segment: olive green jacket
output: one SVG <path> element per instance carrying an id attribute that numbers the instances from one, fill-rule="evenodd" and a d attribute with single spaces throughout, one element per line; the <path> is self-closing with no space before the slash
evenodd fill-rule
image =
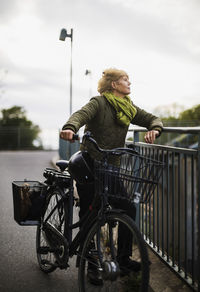
<path id="1" fill-rule="evenodd" d="M 123 126 L 117 123 L 115 110 L 106 99 L 104 96 L 97 96 L 92 98 L 88 103 L 79 110 L 73 114 L 65 124 L 62 129 L 70 129 L 76 133 L 81 127 L 85 125 L 85 131 L 90 131 L 100 147 L 104 149 L 111 149 L 119 147 L 124 147 L 126 135 L 127 135 L 128 128 L 127 126 Z M 149 130 L 156 129 L 161 133 L 163 124 L 160 119 L 153 115 L 145 111 L 134 105 L 137 110 L 137 112 L 131 123 L 140 126 L 145 127 Z M 91 143 L 87 142 L 86 145 L 81 145 L 81 150 L 87 150 L 93 158 L 100 159 L 100 155 Z"/>

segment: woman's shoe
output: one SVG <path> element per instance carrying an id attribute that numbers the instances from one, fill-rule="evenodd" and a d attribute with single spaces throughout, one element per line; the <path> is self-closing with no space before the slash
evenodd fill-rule
<path id="1" fill-rule="evenodd" d="M 120 275 L 123 276 L 127 275 L 131 272 L 139 272 L 141 269 L 141 263 L 130 259 L 131 258 L 122 258 L 124 259 L 119 262 L 120 270 Z"/>
<path id="2" fill-rule="evenodd" d="M 100 273 L 98 269 L 98 262 L 95 250 L 91 250 L 90 253 L 88 265 L 87 272 L 87 278 L 90 283 L 97 286 L 101 286 L 103 285 L 103 281 Z"/>
<path id="3" fill-rule="evenodd" d="M 87 274 L 87 278 L 88 280 L 92 285 L 101 286 L 103 285 L 103 281 L 99 272 L 96 268 L 96 267 L 91 268 L 93 269 L 89 268 L 88 267 Z"/>

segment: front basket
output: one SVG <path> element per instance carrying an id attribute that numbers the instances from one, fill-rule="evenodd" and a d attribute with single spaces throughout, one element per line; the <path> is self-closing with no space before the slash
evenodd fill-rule
<path id="1" fill-rule="evenodd" d="M 106 193 L 108 197 L 112 197 L 117 199 L 124 199 L 130 202 L 139 203 L 145 203 L 149 201 L 154 191 L 158 184 L 163 171 L 165 165 L 162 161 L 156 160 L 149 157 L 143 156 L 139 154 L 129 153 L 124 153 L 120 158 L 120 160 L 117 166 L 116 165 L 106 164 L 103 162 L 95 161 L 95 182 L 96 192 L 100 194 L 104 192 Z"/>
<path id="2" fill-rule="evenodd" d="M 39 225 L 40 223 L 40 219 L 44 208 L 45 198 L 45 191 L 46 187 L 45 184 L 41 183 L 37 181 L 13 181 L 12 184 L 13 197 L 14 217 L 15 221 L 20 225 L 26 226 L 31 225 Z"/>

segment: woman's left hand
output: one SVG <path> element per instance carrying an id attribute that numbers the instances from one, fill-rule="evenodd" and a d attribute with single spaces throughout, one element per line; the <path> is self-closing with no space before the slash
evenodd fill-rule
<path id="1" fill-rule="evenodd" d="M 157 130 L 150 130 L 152 131 L 148 131 L 145 135 L 144 138 L 146 143 L 150 143 L 150 144 L 154 143 L 154 142 L 156 138 L 159 134 L 159 131 Z"/>

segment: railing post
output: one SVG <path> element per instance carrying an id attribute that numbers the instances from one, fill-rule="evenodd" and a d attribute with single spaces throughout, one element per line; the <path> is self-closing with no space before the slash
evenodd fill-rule
<path id="1" fill-rule="evenodd" d="M 20 125 L 17 129 L 17 149 L 19 150 L 21 146 L 21 134 Z"/>
<path id="2" fill-rule="evenodd" d="M 139 132 L 137 131 L 133 131 L 133 139 L 134 143 L 137 142 L 139 142 Z"/>
<path id="3" fill-rule="evenodd" d="M 75 143 L 71 143 L 68 141 L 64 140 L 59 137 L 59 155 L 60 159 L 69 160 L 72 154 L 73 154 L 78 151 L 79 151 L 80 146 L 80 142 L 78 141 L 73 142 Z"/>
<path id="4" fill-rule="evenodd" d="M 198 176 L 197 181 L 198 179 L 197 186 L 197 192 L 198 200 L 197 198 L 198 204 L 198 209 L 197 207 L 198 213 L 198 234 L 197 238 L 198 246 L 198 262 L 197 267 L 198 273 L 197 278 L 198 276 L 198 292 L 200 292 L 200 133 L 199 131 L 198 138 L 198 159 L 197 172 Z"/>
<path id="5" fill-rule="evenodd" d="M 135 205 L 136 209 L 136 215 L 135 222 L 139 229 L 140 229 L 140 205 L 139 203 Z M 134 143 L 139 142 L 139 132 L 137 131 L 133 131 L 133 139 Z"/>

